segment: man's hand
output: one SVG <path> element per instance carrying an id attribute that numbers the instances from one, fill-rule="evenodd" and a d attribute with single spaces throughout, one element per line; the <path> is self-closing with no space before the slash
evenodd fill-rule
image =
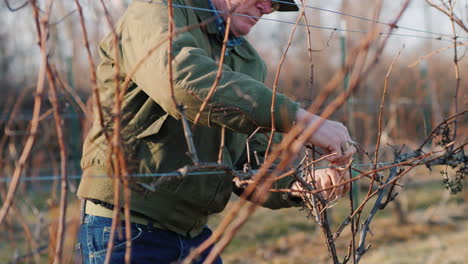
<path id="1" fill-rule="evenodd" d="M 337 187 L 328 189 L 322 192 L 321 193 L 325 199 L 329 201 L 337 199 L 341 197 L 348 192 L 350 188 L 350 184 L 341 184 L 350 179 L 349 171 L 342 168 L 328 168 L 326 169 L 319 169 L 314 171 L 316 172 L 307 175 L 305 181 L 315 188 L 317 190 L 328 188 L 332 186 L 337 186 Z M 293 191 L 290 195 L 296 196 L 300 196 L 300 192 L 294 192 L 294 190 L 307 190 L 302 184 L 296 181 L 291 188 Z"/>
<path id="2" fill-rule="evenodd" d="M 323 122 L 320 126 L 307 141 L 308 144 L 316 145 L 327 152 L 323 154 L 334 154 L 326 159 L 330 162 L 339 165 L 347 164 L 351 159 L 356 150 L 354 146 L 354 141 L 351 139 L 347 129 L 343 124 L 338 122 L 324 119 L 316 115 L 312 114 L 301 108 L 297 111 L 296 118 L 296 122 L 306 122 L 305 130 L 315 125 L 319 122 Z"/>

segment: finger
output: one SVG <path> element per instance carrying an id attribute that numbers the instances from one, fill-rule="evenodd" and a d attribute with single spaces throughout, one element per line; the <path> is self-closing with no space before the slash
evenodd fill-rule
<path id="1" fill-rule="evenodd" d="M 346 171 L 345 172 L 342 177 L 343 177 L 343 181 L 348 181 L 350 178 L 350 174 L 348 170 Z M 351 185 L 352 184 L 348 183 L 344 185 L 344 194 L 349 192 L 350 191 L 350 187 Z"/>
<path id="2" fill-rule="evenodd" d="M 351 160 L 353 156 L 356 152 L 356 148 L 353 146 L 349 147 L 343 154 L 342 158 L 341 158 L 343 162 L 343 163 L 347 163 Z"/>
<path id="3" fill-rule="evenodd" d="M 341 197 L 343 194 L 344 193 L 343 186 L 339 186 L 338 185 L 343 182 L 341 174 L 335 169 L 327 169 L 327 172 L 331 180 L 333 185 L 338 186 L 338 187 L 335 188 L 335 194 L 337 197 Z"/>
<path id="4" fill-rule="evenodd" d="M 316 190 L 320 191 L 319 193 L 323 195 L 325 194 L 321 191 L 323 188 L 322 183 L 322 179 L 321 177 L 317 177 L 315 180 L 315 186 Z"/>
<path id="5" fill-rule="evenodd" d="M 331 187 L 333 184 L 333 183 L 327 171 L 326 169 L 321 175 L 321 181 L 322 187 L 323 189 Z M 328 199 L 331 198 L 332 192 L 333 194 L 333 189 L 328 189 L 323 192 L 325 197 Z"/>
<path id="6" fill-rule="evenodd" d="M 321 192 L 319 192 L 324 198 L 328 197 L 329 194 L 328 191 L 327 191 L 323 189 L 329 186 L 328 183 L 329 180 L 327 175 L 326 174 L 326 173 L 321 172 L 320 174 L 319 172 L 316 178 L 316 188 Z"/>
<path id="7" fill-rule="evenodd" d="M 340 148 L 341 146 L 342 153 L 345 153 L 346 152 L 356 144 L 355 142 L 350 139 L 349 139 L 342 142 Z"/>
<path id="8" fill-rule="evenodd" d="M 327 198 L 329 201 L 334 200 L 338 197 L 339 197 L 338 189 L 334 187 L 330 189 L 329 189 L 327 193 Z M 327 174 L 330 182 L 328 187 L 330 187 L 334 185 L 332 178 L 333 177 Z"/>
<path id="9" fill-rule="evenodd" d="M 338 165 L 344 165 L 348 163 L 352 158 L 356 151 L 356 149 L 354 146 L 350 146 L 352 147 L 347 148 L 346 153 L 345 151 L 341 157 L 335 159 L 333 163 L 337 164 Z"/>
<path id="10" fill-rule="evenodd" d="M 325 159 L 331 163 L 333 163 L 337 164 L 337 162 L 341 161 L 341 160 L 343 156 L 341 150 L 338 146 L 330 145 L 329 145 L 326 150 L 328 153 L 326 154 L 332 154 Z"/>
<path id="11" fill-rule="evenodd" d="M 307 173 L 307 182 L 312 186 L 315 188 L 319 188 L 317 186 L 317 182 L 316 182 L 318 178 L 317 175 L 316 177 L 317 171 L 315 170 L 313 170 L 309 173 Z"/>

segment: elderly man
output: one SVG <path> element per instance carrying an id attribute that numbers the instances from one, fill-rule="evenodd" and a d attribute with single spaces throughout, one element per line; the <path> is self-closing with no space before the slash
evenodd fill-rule
<path id="1" fill-rule="evenodd" d="M 79 245 L 85 263 L 102 263 L 107 252 L 114 198 L 112 177 L 99 177 L 114 173 L 108 160 L 110 148 L 103 131 L 110 133 L 113 126 L 112 111 L 115 93 L 115 66 L 119 64 L 122 80 L 154 46 L 163 43 L 143 64 L 133 76 L 126 90 L 122 108 L 122 127 L 121 136 L 129 173 L 143 175 L 172 172 L 193 163 L 189 157 L 180 112 L 171 98 L 168 69 L 168 5 L 160 0 L 139 0 L 133 2 L 115 27 L 119 42 L 115 46 L 113 34 L 108 35 L 100 44 L 101 63 L 98 69 L 99 90 L 104 118 L 102 127 L 97 115 L 84 144 L 82 161 L 83 177 L 77 194 L 85 201 L 85 212 L 79 235 Z M 246 161 L 245 139 L 259 127 L 265 130 L 271 127 L 270 110 L 272 91 L 263 84 L 267 72 L 265 64 L 251 45 L 243 38 L 263 15 L 275 11 L 298 11 L 294 1 L 276 2 L 269 0 L 174 0 L 174 24 L 181 32 L 174 36 L 171 62 L 173 71 L 172 82 L 176 101 L 184 106 L 187 119 L 192 123 L 216 78 L 219 58 L 224 55 L 223 71 L 216 90 L 207 107 L 202 111 L 192 138 L 199 158 L 202 162 L 217 162 L 224 126 L 224 146 L 222 150 L 222 164 L 234 169 L 241 168 Z M 231 174 L 201 173 L 179 177 L 140 177 L 131 179 L 131 231 L 123 228 L 123 232 L 132 232 L 132 263 L 175 263 L 184 259 L 192 248 L 196 247 L 209 237 L 212 231 L 206 226 L 209 216 L 224 209 L 235 186 Z M 350 140 L 347 130 L 341 123 L 323 119 L 320 127 L 307 142 L 319 146 L 327 153 L 335 153 L 327 159 L 336 164 L 345 164 L 356 151 L 353 147 L 342 154 L 341 145 Z M 305 121 L 310 127 L 321 118 L 305 111 L 284 95 L 276 94 L 275 128 L 280 132 L 287 133 L 296 121 Z M 275 209 L 301 205 L 301 198 L 292 194 L 271 193 L 262 206 Z M 332 169 L 316 171 L 318 188 L 327 187 L 349 178 L 348 174 Z M 125 240 L 116 235 L 110 263 L 124 263 Z M 250 142 L 252 153 L 264 154 L 267 146 L 267 136 L 258 132 Z M 283 178 L 275 183 L 275 188 L 302 188 L 293 178 Z M 225 53 L 221 54 L 222 42 L 226 28 L 225 22 L 230 12 L 231 16 L 229 39 Z M 348 191 L 348 185 L 325 194 L 339 196 Z M 209 250 L 198 259 L 201 263 Z M 219 257 L 216 263 L 222 263 Z"/>

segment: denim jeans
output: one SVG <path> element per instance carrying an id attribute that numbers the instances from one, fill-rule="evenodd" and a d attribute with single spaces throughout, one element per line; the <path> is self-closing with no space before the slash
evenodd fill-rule
<path id="1" fill-rule="evenodd" d="M 132 246 L 131 263 L 143 264 L 147 263 L 156 264 L 160 264 L 181 263 L 185 257 L 189 254 L 191 249 L 195 248 L 208 238 L 212 233 L 210 229 L 205 227 L 201 234 L 193 238 L 183 236 L 173 232 L 132 223 L 131 228 Z M 77 248 L 77 259 L 82 258 L 82 263 L 89 264 L 99 264 L 103 263 L 107 252 L 107 245 L 109 241 L 112 218 L 101 217 L 90 215 L 85 215 L 84 222 L 80 227 Z M 115 264 L 125 263 L 124 259 L 125 253 L 125 239 L 126 229 L 122 223 L 122 236 L 120 239 L 116 230 L 113 250 L 110 263 Z M 202 253 L 195 263 L 202 263 L 209 253 L 211 248 Z M 222 264 L 222 258 L 218 257 L 213 263 L 218 264 Z"/>

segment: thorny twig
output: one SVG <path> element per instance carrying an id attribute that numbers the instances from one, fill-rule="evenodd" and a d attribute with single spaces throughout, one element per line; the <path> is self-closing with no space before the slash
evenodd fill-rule
<path id="1" fill-rule="evenodd" d="M 420 146 L 420 147 L 416 150 L 421 151 L 424 146 L 431 140 L 436 132 L 444 125 L 445 125 L 452 120 L 467 113 L 468 112 L 468 108 L 465 109 L 459 113 L 457 113 L 449 117 L 444 120 L 438 125 L 434 128 L 425 140 Z"/>
<path id="2" fill-rule="evenodd" d="M 384 109 L 385 95 L 386 97 L 387 92 L 388 82 L 390 74 L 393 68 L 394 63 L 397 61 L 401 54 L 401 49 L 399 52 L 392 62 L 386 75 L 384 84 L 384 88 L 382 94 L 381 102 L 378 121 L 378 130 L 377 141 L 375 149 L 374 161 L 374 165 L 377 164 L 378 157 L 381 138 L 382 130 L 382 120 Z"/>
<path id="3" fill-rule="evenodd" d="M 268 156 L 268 154 L 273 141 L 273 138 L 276 131 L 275 122 L 275 110 L 276 96 L 279 79 L 283 63 L 286 57 L 288 51 L 292 43 L 292 40 L 294 36 L 297 27 L 299 23 L 302 16 L 304 15 L 305 9 L 303 9 L 298 17 L 292 30 L 286 48 L 281 57 L 278 66 L 275 76 L 273 87 L 271 103 L 270 111 L 271 129 L 267 148 L 265 152 L 265 160 Z"/>
<path id="4" fill-rule="evenodd" d="M 409 65 L 407 66 L 410 68 L 417 66 L 420 62 L 431 57 L 436 54 L 440 53 L 444 51 L 455 47 L 456 46 L 460 47 L 461 46 L 468 46 L 468 43 L 456 43 L 458 44 L 451 45 L 446 47 L 440 48 L 429 53 L 419 58 L 416 61 Z"/>
<path id="5" fill-rule="evenodd" d="M 355 252 L 356 258 L 356 263 L 358 263 L 360 259 L 370 246 L 368 247 L 365 246 L 366 236 L 370 229 L 370 224 L 377 211 L 382 209 L 382 199 L 386 196 L 388 189 L 388 185 L 391 184 L 396 183 L 396 181 L 409 171 L 416 166 L 420 164 L 420 162 L 414 164 L 411 168 L 403 172 L 399 171 L 397 166 L 390 169 L 390 175 L 388 176 L 386 184 L 382 185 L 374 194 L 377 193 L 379 194 L 377 199 L 372 209 L 361 228 L 362 229 L 360 239 L 359 246 Z M 417 153 L 404 155 L 400 155 L 400 153 L 395 153 L 395 163 L 399 163 L 404 159 L 412 157 L 417 156 Z M 366 201 L 371 197 L 375 195 L 371 194 L 366 197 Z"/>
<path id="6" fill-rule="evenodd" d="M 307 40 L 310 69 L 310 78 L 309 89 L 313 90 L 314 80 L 314 66 L 312 53 L 313 53 L 312 45 L 311 32 L 309 27 L 306 27 L 307 36 Z M 307 16 L 305 12 L 305 1 L 301 0 L 301 2 L 304 8 L 304 12 L 302 14 L 302 18 L 304 19 L 304 23 L 307 25 L 309 24 L 308 21 Z M 330 37 L 326 44 L 328 47 L 328 42 L 331 38 L 332 37 L 334 32 L 332 32 Z"/>
<path id="7" fill-rule="evenodd" d="M 63 130 L 61 126 L 60 117 L 57 110 L 56 111 L 55 118 L 57 134 L 58 134 L 60 148 L 61 168 L 60 167 L 61 175 L 61 180 L 60 203 L 59 207 L 60 209 L 59 220 L 58 224 L 56 244 L 56 250 L 54 259 L 54 263 L 57 264 L 62 263 L 63 256 L 62 255 L 63 247 L 65 236 L 66 223 L 67 201 L 68 182 L 67 175 L 67 169 L 66 150 L 64 141 Z M 56 106 L 53 107 L 56 108 Z"/>
<path id="8" fill-rule="evenodd" d="M 315 220 L 319 226 L 322 226 L 322 223 L 319 210 L 318 202 L 318 198 L 312 194 L 312 195 L 307 196 L 307 194 L 301 194 L 301 198 L 305 201 L 305 205 L 311 210 L 310 214 L 315 216 Z M 311 183 L 313 188 L 316 189 L 316 176 L 315 163 L 314 161 L 318 160 L 316 157 L 316 147 L 312 146 L 311 152 L 313 162 L 308 163 L 312 165 L 306 166 L 307 170 L 305 173 L 309 173 L 312 177 L 312 181 Z"/>
<path id="9" fill-rule="evenodd" d="M 380 144 L 381 137 L 382 131 L 382 119 L 383 115 L 385 98 L 387 91 L 388 84 L 388 80 L 394 64 L 400 56 L 401 50 L 399 52 L 392 62 L 386 75 L 384 84 L 384 88 L 382 94 L 381 102 L 378 121 L 378 128 L 377 143 L 376 143 L 374 159 L 373 164 L 373 169 L 376 170 Z M 367 195 L 369 195 L 374 185 L 375 180 L 379 178 L 377 172 L 372 175 L 372 180 L 370 185 L 368 191 Z M 352 241 L 353 243 L 353 252 L 356 252 L 355 247 L 355 234 L 353 233 Z M 359 258 L 356 258 L 356 253 L 353 256 L 353 263 L 357 263 L 359 260 Z M 361 214 L 359 212 L 358 217 L 356 222 L 359 223 Z M 354 221 L 354 217 L 350 220 Z"/>
<path id="10" fill-rule="evenodd" d="M 451 21 L 455 22 L 457 24 L 466 32 L 468 32 L 468 28 L 461 19 L 460 19 L 452 12 L 448 11 L 437 5 L 431 0 L 426 0 L 427 3 L 441 12 L 451 19 Z M 444 3 L 443 1 L 440 2 Z M 451 2 L 451 0 L 448 1 Z"/>
<path id="11" fill-rule="evenodd" d="M 332 234 L 328 220 L 327 213 L 325 209 L 327 207 L 327 203 L 321 195 L 322 194 L 316 193 L 318 194 L 313 194 L 314 198 L 318 199 L 321 203 L 314 202 L 314 209 L 318 211 L 314 212 L 316 213 L 319 220 L 318 224 L 319 223 L 325 236 L 325 241 L 331 258 L 332 258 L 334 263 L 339 263 L 335 246 L 333 242 Z M 317 189 L 313 187 L 303 179 L 296 174 L 295 176 L 296 180 L 300 182 L 305 189 L 312 191 Z"/>
<path id="12" fill-rule="evenodd" d="M 250 134 L 248 138 L 246 140 L 246 145 L 247 159 L 247 163 L 250 164 L 251 164 L 250 149 L 250 141 L 252 138 L 252 137 L 256 135 L 261 128 L 262 127 L 258 127 L 254 132 Z M 259 166 L 261 165 L 259 161 L 257 159 L 257 165 Z"/>
<path id="13" fill-rule="evenodd" d="M 121 116 L 123 97 L 125 93 L 126 87 L 122 87 L 120 81 L 120 75 L 121 73 L 119 59 L 119 41 L 117 33 L 112 21 L 111 17 L 103 0 L 100 0 L 105 16 L 108 25 L 111 30 L 111 34 L 113 38 L 114 51 L 114 65 L 115 73 L 114 78 L 115 86 L 113 116 L 113 131 L 111 149 L 108 154 L 109 154 L 108 162 L 110 162 L 113 168 L 113 187 L 114 195 L 113 200 L 114 204 L 112 221 L 110 233 L 109 241 L 105 258 L 104 263 L 110 263 L 111 256 L 114 243 L 115 231 L 120 224 L 120 214 L 121 190 L 120 185 L 122 180 L 123 184 L 124 198 L 125 237 L 126 239 L 125 260 L 125 264 L 130 264 L 131 258 L 131 238 L 130 207 L 130 191 L 128 185 L 128 174 L 127 167 L 121 143 Z"/>
<path id="14" fill-rule="evenodd" d="M 75 4 L 76 4 L 79 15 L 80 23 L 82 31 L 85 49 L 86 49 L 87 58 L 89 63 L 89 67 L 91 79 L 92 90 L 95 102 L 95 108 L 97 112 L 98 118 L 99 123 L 101 126 L 102 131 L 108 143 L 110 143 L 110 137 L 106 128 L 104 124 L 104 119 L 100 96 L 97 83 L 97 79 L 95 66 L 92 58 L 92 54 L 90 49 L 87 30 L 84 19 L 83 12 L 81 5 L 80 6 L 79 0 L 75 0 Z"/>
<path id="15" fill-rule="evenodd" d="M 195 165 L 199 165 L 200 161 L 198 157 L 195 145 L 193 139 L 193 135 L 188 121 L 186 117 L 184 109 L 182 105 L 179 109 L 182 119 L 181 117 L 183 127 L 184 135 L 186 139 L 187 143 L 188 152 L 187 154 Z"/>
<path id="16" fill-rule="evenodd" d="M 356 252 L 357 261 L 367 249 L 365 246 L 366 233 L 370 230 L 369 227 L 372 220 L 377 210 L 382 210 L 395 196 L 389 195 L 395 185 L 397 180 L 409 172 L 410 170 L 419 165 L 443 164 L 446 159 L 445 154 L 431 160 L 428 160 L 423 157 L 428 157 L 431 153 L 421 155 L 421 153 L 417 150 L 411 153 L 403 154 L 399 152 L 395 152 L 395 159 L 394 164 L 390 166 L 390 174 L 385 184 L 381 185 L 378 189 L 367 196 L 356 211 L 348 217 L 335 235 L 335 238 L 341 232 L 342 228 L 348 224 L 350 219 L 358 212 L 362 210 L 363 206 L 369 201 L 369 199 L 378 194 L 377 200 L 371 212 L 363 226 L 361 233 L 361 238 L 360 245 Z M 398 167 L 406 164 L 411 164 L 410 168 L 403 170 L 398 170 Z M 382 200 L 385 195 L 387 195 L 387 200 L 383 202 Z M 446 152 L 449 146 L 446 146 L 445 150 Z M 416 160 L 420 160 L 415 163 L 412 162 Z"/>
<path id="17" fill-rule="evenodd" d="M 351 218 L 351 224 L 350 228 L 352 237 L 351 240 L 350 250 L 351 249 L 345 258 L 344 264 L 346 261 L 347 263 L 346 259 L 350 259 L 348 258 L 352 255 L 353 259 L 353 263 L 356 263 L 356 259 L 355 254 L 352 254 L 353 253 L 356 252 L 356 243 L 355 238 L 357 229 L 356 222 L 354 218 Z M 350 182 L 350 189 L 349 193 L 350 207 L 351 215 L 353 212 L 355 207 L 354 203 L 354 199 L 352 190 L 353 186 L 353 182 Z M 352 175 L 352 171 L 350 167 L 349 171 L 350 175 Z"/>
<path id="18" fill-rule="evenodd" d="M 183 126 L 183 128 L 188 147 L 188 155 L 196 166 L 199 164 L 199 161 L 194 143 L 193 142 L 192 132 L 190 131 L 190 127 L 188 121 L 184 112 L 184 106 L 178 103 L 175 96 L 173 78 L 173 69 L 172 64 L 173 54 L 173 41 L 175 30 L 175 23 L 173 17 L 173 7 L 172 0 L 168 0 L 168 47 L 167 53 L 168 59 L 168 76 L 170 91 L 170 96 L 175 107 L 180 112 Z"/>
<path id="19" fill-rule="evenodd" d="M 458 61 L 457 38 L 457 34 L 455 26 L 454 13 L 454 5 L 453 0 L 448 0 L 451 23 L 451 25 L 453 34 L 454 50 L 454 55 L 453 60 L 454 66 L 454 70 L 456 82 L 455 92 L 453 97 L 454 113 L 458 113 L 458 99 L 460 96 L 459 92 L 460 90 L 460 86 L 461 80 L 459 66 Z M 455 139 L 457 134 L 457 119 L 454 120 L 453 137 L 451 138 Z M 468 34 L 468 30 L 464 30 L 467 32 Z"/>
<path id="20" fill-rule="evenodd" d="M 64 138 L 64 134 L 62 126 L 62 121 L 58 104 L 57 89 L 55 85 L 55 80 L 52 71 L 51 67 L 47 61 L 46 64 L 46 69 L 47 77 L 49 82 L 51 98 L 50 99 L 54 112 L 54 117 L 58 140 L 60 149 L 61 171 L 61 184 L 60 207 L 60 213 L 57 234 L 57 242 L 55 255 L 54 260 L 54 264 L 62 263 L 62 253 L 66 218 L 67 200 L 68 181 L 67 178 L 67 151 Z M 44 32 L 46 32 L 47 20 L 41 21 L 41 26 Z M 43 53 L 47 52 L 46 51 L 45 42 L 43 42 L 41 48 Z"/>

